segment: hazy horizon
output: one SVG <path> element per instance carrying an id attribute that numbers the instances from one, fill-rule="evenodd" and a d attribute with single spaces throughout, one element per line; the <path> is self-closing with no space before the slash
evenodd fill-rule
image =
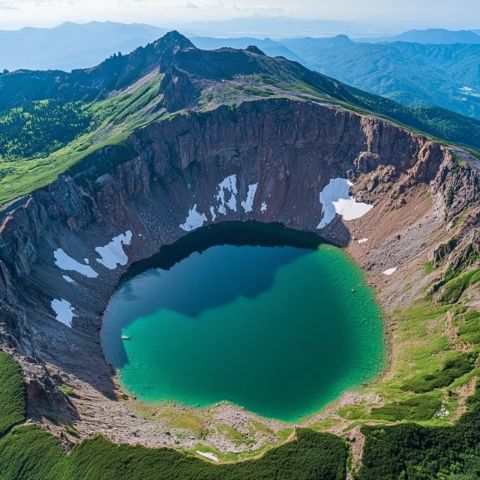
<path id="1" fill-rule="evenodd" d="M 414 0 L 404 0 L 401 5 L 391 0 L 365 0 L 361 3 L 353 0 L 340 0 L 320 3 L 313 0 L 287 0 L 271 2 L 267 0 L 250 0 L 243 2 L 232 0 L 188 0 L 182 1 L 160 0 L 104 0 L 100 3 L 96 0 L 0 0 L 0 30 L 14 30 L 26 27 L 53 27 L 65 22 L 86 23 L 93 21 L 110 21 L 122 23 L 143 23 L 164 28 L 188 29 L 196 28 L 207 30 L 210 23 L 213 29 L 223 21 L 251 21 L 282 17 L 300 25 L 303 22 L 337 22 L 337 31 L 333 23 L 326 33 L 344 33 L 375 34 L 396 33 L 404 30 L 418 28 L 443 28 L 456 30 L 461 29 L 480 29 L 480 19 L 480 3 L 475 0 L 458 0 L 455 4 L 450 0 L 425 0 L 421 2 Z"/>

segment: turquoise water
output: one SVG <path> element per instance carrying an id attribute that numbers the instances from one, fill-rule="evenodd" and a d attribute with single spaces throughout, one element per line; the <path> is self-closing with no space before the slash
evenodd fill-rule
<path id="1" fill-rule="evenodd" d="M 289 246 L 251 246 L 219 245 L 210 247 L 201 253 L 193 252 L 167 269 L 150 268 L 126 280 L 114 294 L 105 314 L 101 336 L 105 357 L 117 368 L 122 387 L 141 400 L 153 403 L 172 401 L 189 406 L 207 406 L 223 401 L 234 403 L 263 416 L 288 421 L 296 421 L 317 411 L 347 390 L 373 377 L 381 371 L 384 358 L 384 335 L 380 312 L 371 289 L 366 284 L 361 271 L 343 251 L 323 244 L 314 250 Z"/>

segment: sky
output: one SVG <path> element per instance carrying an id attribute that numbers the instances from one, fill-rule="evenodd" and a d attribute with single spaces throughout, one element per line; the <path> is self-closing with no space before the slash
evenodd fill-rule
<path id="1" fill-rule="evenodd" d="M 128 23 L 141 22 L 161 26 L 180 26 L 193 21 L 208 21 L 255 15 L 295 17 L 301 19 L 316 19 L 345 21 L 374 25 L 380 24 L 402 28 L 413 28 L 442 27 L 454 29 L 469 28 L 480 29 L 480 0 L 285 0 L 94 0 L 0 0 L 0 29 L 15 29 L 27 26 L 53 26 L 65 21 L 86 22 L 93 20 L 103 21 L 108 20 Z"/>

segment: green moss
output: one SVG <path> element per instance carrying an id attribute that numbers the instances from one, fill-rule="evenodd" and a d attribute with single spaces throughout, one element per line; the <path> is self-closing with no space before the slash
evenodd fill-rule
<path id="1" fill-rule="evenodd" d="M 73 388 L 68 386 L 62 385 L 58 387 L 59 390 L 66 395 L 71 396 L 75 396 L 75 393 Z"/>
<path id="2" fill-rule="evenodd" d="M 452 203 L 453 205 L 454 197 L 454 189 L 451 187 L 450 186 L 447 190 L 446 195 L 446 199 L 445 199 L 447 208 L 448 207 L 451 207 Z"/>
<path id="3" fill-rule="evenodd" d="M 455 322 L 457 323 L 458 331 L 461 340 L 467 343 L 471 344 L 476 345 L 480 344 L 480 314 L 477 310 L 473 308 L 469 308 L 464 312 L 460 314 L 455 317 Z"/>
<path id="4" fill-rule="evenodd" d="M 10 428 L 14 425 L 24 420 L 26 409 L 25 389 L 19 365 L 15 361 L 12 357 L 1 351 L 0 352 L 0 436 L 6 432 Z"/>
<path id="5" fill-rule="evenodd" d="M 69 434 L 76 437 L 79 437 L 78 431 L 76 429 L 73 425 L 66 425 L 65 427 L 65 431 Z"/>
<path id="6" fill-rule="evenodd" d="M 338 414 L 343 418 L 349 420 L 356 420 L 368 417 L 367 416 L 367 410 L 364 406 L 360 405 L 346 405 L 338 410 Z"/>
<path id="7" fill-rule="evenodd" d="M 170 428 L 185 430 L 192 432 L 197 438 L 202 438 L 206 433 L 204 422 L 199 416 L 187 410 L 180 409 L 173 406 L 165 408 L 159 412 L 159 417 L 165 421 Z"/>

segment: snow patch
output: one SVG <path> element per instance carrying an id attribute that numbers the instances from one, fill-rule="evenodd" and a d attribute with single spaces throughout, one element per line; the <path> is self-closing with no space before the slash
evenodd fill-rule
<path id="1" fill-rule="evenodd" d="M 216 198 L 220 203 L 217 211 L 223 215 L 226 215 L 226 211 L 227 207 L 231 210 L 237 212 L 237 202 L 236 198 L 237 192 L 237 179 L 236 175 L 232 175 L 226 178 L 219 184 L 218 194 L 217 192 Z M 230 198 L 226 201 L 226 193 L 230 193 Z"/>
<path id="2" fill-rule="evenodd" d="M 364 243 L 368 242 L 368 238 L 361 238 L 363 239 L 358 240 L 358 244 L 364 244 Z"/>
<path id="3" fill-rule="evenodd" d="M 215 221 L 216 217 L 215 209 L 212 205 L 210 208 L 210 212 L 212 219 L 212 221 Z"/>
<path id="4" fill-rule="evenodd" d="M 89 278 L 97 278 L 99 274 L 88 265 L 81 263 L 66 254 L 64 250 L 60 248 L 54 251 L 55 264 L 62 270 L 70 271 L 74 271 L 83 275 Z"/>
<path id="5" fill-rule="evenodd" d="M 189 211 L 189 213 L 185 221 L 185 223 L 180 225 L 181 229 L 188 232 L 198 228 L 202 227 L 204 223 L 207 219 L 206 215 L 197 211 L 197 205 L 195 204 Z"/>
<path id="6" fill-rule="evenodd" d="M 317 229 L 321 229 L 325 227 L 335 218 L 336 214 L 341 215 L 344 220 L 348 221 L 360 218 L 370 211 L 373 207 L 373 205 L 358 202 L 350 195 L 350 191 L 352 184 L 348 179 L 340 178 L 335 178 L 330 180 L 328 184 L 324 187 L 320 193 L 320 201 L 323 211 L 323 217 L 320 223 L 318 224 Z"/>
<path id="7" fill-rule="evenodd" d="M 76 283 L 70 276 L 64 275 L 61 277 L 68 283 L 72 283 L 70 284 Z"/>
<path id="8" fill-rule="evenodd" d="M 465 87 L 461 87 L 459 90 L 461 93 L 471 97 L 479 98 L 480 97 L 480 93 L 478 93 L 474 88 L 467 86 L 463 86 Z"/>
<path id="9" fill-rule="evenodd" d="M 267 206 L 266 202 L 262 202 L 261 205 L 261 212 L 264 213 L 267 211 Z"/>
<path id="10" fill-rule="evenodd" d="M 207 452 L 202 452 L 197 450 L 196 453 L 216 463 L 220 462 L 219 461 L 218 457 L 211 453 Z"/>
<path id="11" fill-rule="evenodd" d="M 384 271 L 383 272 L 384 275 L 389 276 L 393 275 L 398 269 L 398 267 L 392 267 L 394 268 L 390 268 Z"/>
<path id="12" fill-rule="evenodd" d="M 72 321 L 75 316 L 71 303 L 63 299 L 53 299 L 51 303 L 51 307 L 54 312 L 56 316 L 56 320 L 70 328 L 72 327 Z"/>
<path id="13" fill-rule="evenodd" d="M 254 200 L 258 185 L 258 183 L 254 184 L 249 185 L 246 200 L 241 202 L 241 205 L 246 213 L 250 212 L 253 210 L 253 206 Z"/>
<path id="14" fill-rule="evenodd" d="M 102 247 L 96 247 L 95 251 L 99 254 L 101 258 L 97 258 L 96 261 L 112 271 L 119 265 L 125 266 L 128 262 L 128 257 L 123 248 L 124 245 L 131 245 L 132 233 L 129 229 L 125 234 L 121 234 L 115 237 L 106 245 Z"/>

